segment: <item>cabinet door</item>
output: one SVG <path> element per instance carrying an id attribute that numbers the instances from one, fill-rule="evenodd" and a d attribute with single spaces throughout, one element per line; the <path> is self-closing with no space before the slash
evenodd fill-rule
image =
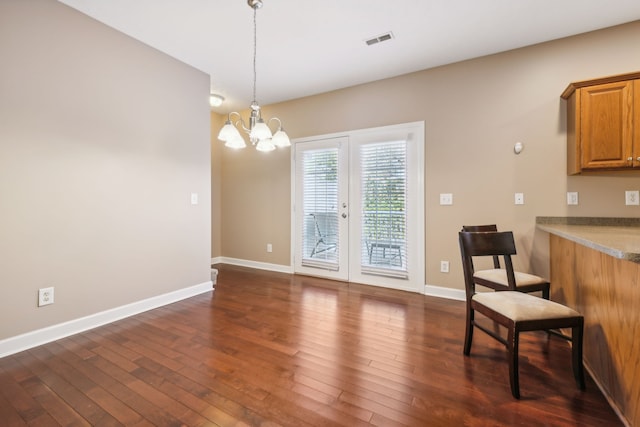
<path id="1" fill-rule="evenodd" d="M 602 169 L 625 168 L 633 166 L 632 150 L 633 138 L 632 119 L 633 81 L 624 81 L 614 83 L 604 84 L 581 88 L 581 104 L 580 108 L 581 120 L 580 128 L 581 162 L 583 169 Z"/>
<path id="2" fill-rule="evenodd" d="M 633 148 L 634 167 L 640 168 L 640 79 L 633 80 L 633 87 L 634 91 L 633 98 Z"/>

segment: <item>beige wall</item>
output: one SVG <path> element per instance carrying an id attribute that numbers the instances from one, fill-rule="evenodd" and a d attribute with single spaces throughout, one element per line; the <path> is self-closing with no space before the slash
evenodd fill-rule
<path id="1" fill-rule="evenodd" d="M 640 207 L 624 206 L 624 190 L 640 188 L 640 176 L 601 175 L 568 177 L 566 173 L 566 123 L 565 104 L 559 97 L 568 82 L 640 70 L 640 21 L 625 25 L 565 39 L 270 106 L 263 108 L 265 117 L 276 116 L 282 119 L 290 136 L 296 138 L 392 124 L 424 120 L 426 148 L 426 255 L 425 264 L 427 284 L 462 289 L 462 277 L 456 233 L 463 224 L 496 222 L 500 228 L 515 230 L 519 250 L 518 265 L 548 276 L 548 255 L 547 236 L 535 230 L 535 216 L 640 216 Z M 290 159 L 288 151 L 264 154 L 248 149 L 239 152 L 225 149 L 222 153 L 222 219 L 221 248 L 223 256 L 290 266 Z M 442 191 L 454 193 L 454 206 L 439 206 L 439 195 Z M 578 191 L 580 204 L 569 208 L 566 204 L 566 191 Z M 439 272 L 439 260 L 451 261 L 451 272 L 447 275 Z M 525 193 L 525 206 L 514 206 L 514 192 Z M 516 141 L 524 143 L 524 151 L 517 157 L 512 151 Z M 274 252 L 270 255 L 264 250 L 267 242 L 273 243 Z"/>
<path id="2" fill-rule="evenodd" d="M 222 212 L 221 204 L 222 196 L 222 151 L 224 148 L 223 144 L 211 143 L 211 227 L 212 231 L 211 248 L 211 259 L 222 256 L 221 239 L 221 228 L 222 224 L 221 220 Z M 224 117 L 211 111 L 210 116 L 210 133 L 212 141 L 217 141 L 217 135 L 220 129 L 225 123 Z"/>
<path id="3" fill-rule="evenodd" d="M 209 264 L 211 251 L 210 168 L 208 76 L 122 34 L 54 0 L 3 0 L 0 4 L 0 208 L 0 340 L 9 337 L 209 281 Z M 37 309 L 37 289 L 55 286 L 55 304 Z M 198 192 L 201 203 L 192 207 L 189 194 Z"/>

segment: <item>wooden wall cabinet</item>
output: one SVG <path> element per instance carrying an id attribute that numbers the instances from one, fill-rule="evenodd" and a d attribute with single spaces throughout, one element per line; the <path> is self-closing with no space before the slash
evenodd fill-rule
<path id="1" fill-rule="evenodd" d="M 582 172 L 604 170 L 640 170 L 640 72 L 571 83 L 560 97 L 567 100 L 567 171 L 570 176 Z"/>

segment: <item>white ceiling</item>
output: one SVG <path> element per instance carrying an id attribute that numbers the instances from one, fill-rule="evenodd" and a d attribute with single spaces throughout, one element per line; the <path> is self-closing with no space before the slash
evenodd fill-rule
<path id="1" fill-rule="evenodd" d="M 328 0 L 264 0 L 264 6 L 257 11 L 257 100 L 264 105 L 320 93 L 573 35 L 640 19 L 640 0 Z M 226 102 L 216 111 L 223 112 L 247 108 L 252 99 L 253 11 L 244 0 L 58 0 L 106 24 L 211 75 L 211 90 L 226 97 Z M 393 40 L 369 46 L 364 41 L 387 32 L 393 32 Z"/>

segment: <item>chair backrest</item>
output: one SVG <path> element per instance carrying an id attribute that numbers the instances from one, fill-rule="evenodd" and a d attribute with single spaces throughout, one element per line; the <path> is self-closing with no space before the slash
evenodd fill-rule
<path id="1" fill-rule="evenodd" d="M 497 226 L 496 224 L 488 224 L 486 225 L 463 225 L 462 230 L 462 231 L 469 232 L 493 232 L 498 231 Z"/>
<path id="2" fill-rule="evenodd" d="M 499 256 L 503 257 L 509 285 L 510 288 L 515 289 L 515 278 L 511 256 L 516 254 L 516 248 L 513 233 L 509 231 L 505 232 L 475 232 L 461 231 L 459 234 L 459 240 L 465 283 L 465 288 L 468 301 L 475 292 L 475 285 L 473 277 L 474 273 L 473 257 Z"/>
<path id="3" fill-rule="evenodd" d="M 496 224 L 487 224 L 483 225 L 462 225 L 462 231 L 469 232 L 494 232 L 498 231 Z M 498 269 L 501 268 L 499 258 L 498 256 L 494 256 L 493 259 L 494 264 L 494 268 Z"/>
<path id="4" fill-rule="evenodd" d="M 338 215 L 337 212 L 317 212 L 309 214 L 314 220 L 314 226 L 317 239 L 318 238 L 327 240 L 328 237 L 334 237 L 333 241 L 336 240 L 335 237 L 337 235 L 336 228 L 338 222 L 337 219 Z"/>

